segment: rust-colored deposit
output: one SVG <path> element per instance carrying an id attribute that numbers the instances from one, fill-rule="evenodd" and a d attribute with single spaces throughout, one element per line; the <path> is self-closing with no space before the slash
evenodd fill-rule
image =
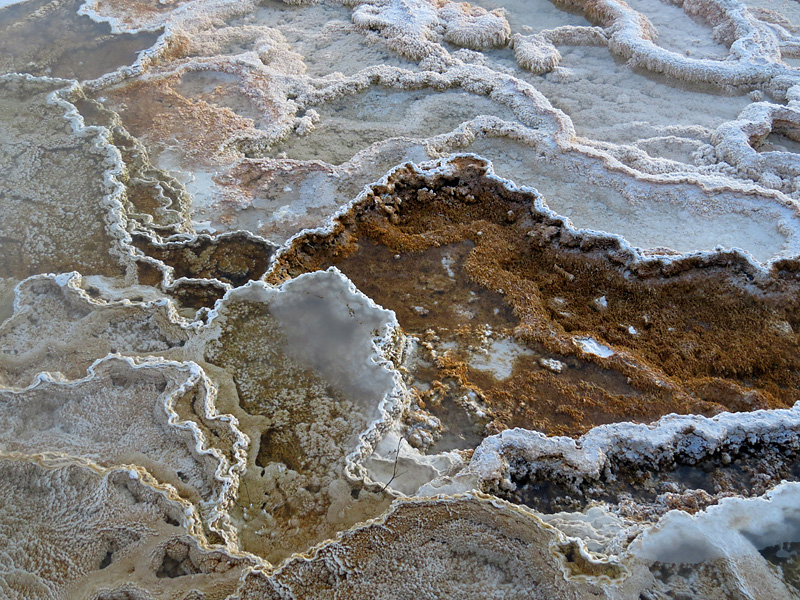
<path id="1" fill-rule="evenodd" d="M 489 417 L 486 433 L 515 426 L 578 436 L 597 424 L 627 420 L 649 422 L 671 412 L 709 414 L 791 406 L 797 400 L 800 366 L 798 351 L 797 264 L 785 260 L 766 275 L 737 253 L 719 253 L 714 256 L 642 260 L 611 237 L 574 233 L 561 222 L 535 209 L 533 194 L 507 189 L 503 184 L 486 176 L 484 162 L 464 157 L 449 173 L 416 171 L 410 167 L 396 171 L 385 185 L 377 185 L 345 215 L 338 218 L 328 233 L 309 232 L 280 255 L 269 277 L 275 283 L 300 274 L 336 265 L 376 302 L 395 311 L 404 330 L 430 341 L 435 369 L 432 389 L 449 388 L 454 394 L 470 390 L 484 403 Z M 464 356 L 476 337 L 485 336 L 488 325 L 495 338 L 513 332 L 513 341 L 530 350 L 516 357 L 509 377 L 501 378 L 476 368 Z M 586 337 L 614 351 L 606 358 L 583 351 L 575 340 Z M 550 368 L 547 359 L 560 361 L 562 370 Z M 432 391 L 421 392 L 422 404 Z M 443 271 L 442 253 L 449 254 Z"/>
<path id="2" fill-rule="evenodd" d="M 256 280 L 263 276 L 275 249 L 272 244 L 245 232 L 233 232 L 214 236 L 206 234 L 200 234 L 189 240 L 158 242 L 147 235 L 137 234 L 132 235 L 132 244 L 146 256 L 157 260 L 172 269 L 172 283 L 166 291 L 183 307 L 198 309 L 202 307 L 210 308 L 226 293 L 225 283 L 238 287 L 251 280 Z M 139 256 L 137 260 L 138 279 L 141 283 L 160 287 L 163 277 L 162 269 L 151 261 Z"/>
<path id="3" fill-rule="evenodd" d="M 244 232 L 235 232 L 216 236 L 203 234 L 197 235 L 194 239 L 161 243 L 155 242 L 148 236 L 136 234 L 133 238 L 133 244 L 145 254 L 161 261 L 173 268 L 175 278 L 214 278 L 238 287 L 250 280 L 257 280 L 265 273 L 274 250 L 274 246 L 263 240 Z"/>

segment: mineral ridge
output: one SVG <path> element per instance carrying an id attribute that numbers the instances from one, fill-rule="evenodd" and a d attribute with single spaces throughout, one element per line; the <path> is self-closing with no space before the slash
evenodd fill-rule
<path id="1" fill-rule="evenodd" d="M 0 596 L 11 599 L 186 600 L 457 598 L 800 598 L 800 135 L 800 8 L 790 0 L 473 0 L 0 0 Z"/>

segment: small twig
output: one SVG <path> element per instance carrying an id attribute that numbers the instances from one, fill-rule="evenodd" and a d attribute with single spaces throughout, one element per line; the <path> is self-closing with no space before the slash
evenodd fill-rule
<path id="1" fill-rule="evenodd" d="M 244 486 L 248 496 L 248 501 L 247 499 L 248 504 L 252 504 L 252 501 L 248 486 L 247 485 L 246 480 L 242 479 L 241 480 L 241 481 Z"/>
<path id="2" fill-rule="evenodd" d="M 396 478 L 397 474 L 397 470 L 399 458 L 399 450 L 402 443 L 403 439 L 404 438 L 400 437 L 395 454 L 396 454 L 394 464 L 393 472 L 392 476 L 388 482 L 383 485 L 382 491 L 385 491 L 389 484 Z"/>

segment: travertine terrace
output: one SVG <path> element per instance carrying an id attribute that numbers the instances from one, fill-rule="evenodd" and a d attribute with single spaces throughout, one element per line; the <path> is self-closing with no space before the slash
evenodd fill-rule
<path id="1" fill-rule="evenodd" d="M 788 0 L 506 0 L 129 0 L 0 0 L 0 556 L 0 597 L 12 599 L 168 600 L 470 598 L 800 598 L 800 303 L 800 9 Z"/>

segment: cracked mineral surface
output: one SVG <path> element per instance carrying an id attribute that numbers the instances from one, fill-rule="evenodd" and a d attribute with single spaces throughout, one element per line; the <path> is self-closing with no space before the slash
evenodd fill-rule
<path id="1" fill-rule="evenodd" d="M 800 598 L 800 143 L 800 8 L 790 0 L 473 0 L 0 0 L 0 597 L 5 599 L 170 600 L 529 598 Z"/>

